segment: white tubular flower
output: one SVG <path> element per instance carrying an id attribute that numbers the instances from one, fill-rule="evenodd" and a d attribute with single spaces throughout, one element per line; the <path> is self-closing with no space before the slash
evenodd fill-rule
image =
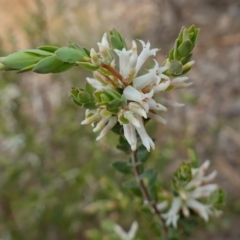
<path id="1" fill-rule="evenodd" d="M 188 77 L 178 77 L 172 80 L 165 73 L 169 67 L 168 60 L 164 66 L 159 66 L 159 63 L 153 58 L 155 64 L 146 74 L 139 76 L 138 73 L 150 56 L 155 56 L 159 49 L 155 48 L 151 49 L 150 43 L 139 40 L 142 46 L 142 50 L 138 56 L 136 41 L 132 41 L 132 45 L 131 49 L 124 48 L 125 44 L 118 45 L 119 49 L 113 49 L 118 56 L 119 61 L 115 61 L 114 56 L 111 52 L 112 48 L 109 43 L 107 37 L 107 33 L 104 33 L 101 42 L 97 43 L 99 47 L 99 53 L 92 48 L 90 52 L 91 63 L 99 67 L 93 73 L 93 78 L 87 78 L 87 82 L 96 90 L 93 94 L 91 89 L 86 89 L 86 94 L 77 95 L 76 89 L 72 96 L 75 103 L 78 103 L 77 98 L 80 97 L 79 102 L 84 108 L 96 108 L 87 114 L 86 118 L 81 124 L 92 124 L 94 132 L 101 131 L 97 139 L 98 140 L 105 136 L 109 130 L 118 123 L 123 126 L 125 137 L 130 145 L 132 150 L 135 151 L 137 144 L 137 132 L 140 137 L 142 143 L 149 151 L 155 147 L 154 143 L 147 133 L 144 124 L 144 119 L 150 118 L 166 125 L 166 120 L 157 114 L 162 111 L 167 111 L 167 108 L 155 100 L 155 94 L 167 90 L 169 86 L 177 88 L 189 86 Z M 169 100 L 164 100 L 167 104 L 175 106 L 183 106 L 184 104 L 177 103 Z M 200 181 L 209 181 L 215 176 L 215 172 Z M 195 182 L 189 183 L 189 186 L 198 184 L 200 178 L 196 178 Z M 183 67 L 188 69 L 194 62 L 190 62 Z M 89 103 L 88 99 L 84 99 L 84 96 L 89 96 Z M 121 41 L 124 39 L 118 39 Z"/>
<path id="2" fill-rule="evenodd" d="M 182 201 L 179 197 L 175 197 L 172 202 L 170 210 L 166 214 L 162 214 L 163 217 L 166 221 L 166 225 L 168 226 L 173 225 L 174 228 L 177 228 L 177 222 L 179 218 L 179 212 L 181 208 Z"/>
<path id="3" fill-rule="evenodd" d="M 82 125 L 89 124 L 90 124 L 96 121 L 100 118 L 100 115 L 98 111 L 96 112 L 92 115 L 88 116 L 90 117 L 86 116 L 88 117 L 83 121 L 81 123 Z"/>
<path id="4" fill-rule="evenodd" d="M 161 91 L 165 91 L 169 86 L 171 82 L 168 80 L 169 81 L 159 83 L 159 84 L 153 87 L 154 93 L 157 93 Z"/>
<path id="5" fill-rule="evenodd" d="M 138 57 L 136 66 L 135 71 L 136 75 L 142 66 L 150 56 L 155 56 L 157 51 L 160 49 L 155 48 L 150 50 L 150 43 L 149 41 L 146 45 L 144 42 L 145 41 L 139 40 L 141 43 L 143 47 L 143 49 L 139 56 Z"/>
<path id="6" fill-rule="evenodd" d="M 101 62 L 98 55 L 96 51 L 92 48 L 90 52 L 91 62 L 96 65 L 98 66 L 102 63 Z"/>
<path id="7" fill-rule="evenodd" d="M 135 68 L 137 61 L 138 56 L 137 53 L 137 46 L 135 41 L 133 41 L 132 44 L 132 48 L 131 50 L 127 50 L 124 48 L 121 50 L 115 49 L 114 51 L 118 54 L 119 58 L 119 70 L 123 78 L 128 78 L 128 77 L 134 69 L 135 72 Z"/>
<path id="8" fill-rule="evenodd" d="M 132 124 L 137 128 L 140 128 L 141 126 L 140 122 L 134 115 L 131 111 L 127 111 L 124 113 L 124 117 Z"/>
<path id="9" fill-rule="evenodd" d="M 140 92 L 136 89 L 133 87 L 129 85 L 130 86 L 128 86 L 124 89 L 123 94 L 126 98 L 128 100 L 137 102 L 141 102 L 142 100 L 142 96 Z"/>
<path id="10" fill-rule="evenodd" d="M 103 129 L 107 122 L 109 121 L 110 117 L 106 117 L 101 119 L 93 130 L 93 132 L 96 132 Z"/>
<path id="11" fill-rule="evenodd" d="M 129 106 L 129 110 L 145 118 L 147 118 L 147 116 L 146 112 L 139 104 L 132 102 L 130 102 L 128 106 Z"/>
<path id="12" fill-rule="evenodd" d="M 109 43 L 107 39 L 107 33 L 105 32 L 102 38 L 101 44 L 103 45 L 101 46 L 107 47 L 105 48 L 109 49 Z"/>
<path id="13" fill-rule="evenodd" d="M 129 232 L 124 231 L 122 227 L 120 225 L 116 224 L 114 227 L 115 232 L 121 239 L 122 240 L 134 240 L 135 237 L 137 232 L 138 226 L 138 224 L 135 220 L 132 224 L 130 229 Z"/>
<path id="14" fill-rule="evenodd" d="M 100 82 L 94 78 L 86 78 L 87 82 L 93 86 L 96 90 L 98 90 L 106 88 L 107 87 Z"/>
<path id="15" fill-rule="evenodd" d="M 210 207 L 210 206 L 205 205 L 194 199 L 191 199 L 187 201 L 186 204 L 189 208 L 193 210 L 198 214 L 206 221 L 208 221 L 209 217 L 210 212 L 211 214 Z"/>
<path id="16" fill-rule="evenodd" d="M 153 149 L 155 148 L 155 144 L 154 143 L 147 133 L 142 121 L 141 117 L 138 117 L 140 125 L 141 126 L 136 128 L 136 129 L 140 137 L 143 144 L 146 148 L 149 152 L 151 148 Z"/>
<path id="17" fill-rule="evenodd" d="M 115 125 L 117 122 L 117 117 L 115 116 L 113 117 L 111 117 L 109 121 L 108 122 L 108 123 L 103 129 L 100 134 L 96 139 L 97 141 L 104 137 Z"/>
<path id="18" fill-rule="evenodd" d="M 99 47 L 99 51 L 101 54 L 103 62 L 107 62 L 105 63 L 111 62 L 112 58 L 111 60 L 111 56 L 109 52 L 109 44 L 107 38 L 107 33 L 103 33 L 105 34 L 103 35 L 101 43 L 97 43 Z"/>
<path id="19" fill-rule="evenodd" d="M 119 58 L 119 68 L 120 72 L 124 78 L 126 78 L 128 74 L 128 71 L 127 70 L 130 58 L 129 50 L 128 52 L 124 47 L 121 51 L 116 49 L 114 51 L 118 54 Z"/>
<path id="20" fill-rule="evenodd" d="M 146 87 L 147 86 L 151 86 L 152 84 L 157 82 L 158 78 L 158 76 L 156 70 L 157 72 L 156 66 L 157 68 L 156 64 L 155 67 L 153 69 L 149 70 L 149 73 L 138 77 L 133 80 L 133 86 L 137 89 L 142 89 Z"/>
<path id="21" fill-rule="evenodd" d="M 136 132 L 134 126 L 131 124 L 123 124 L 124 135 L 126 139 L 131 147 L 132 152 L 133 151 L 136 151 L 137 145 L 137 141 Z"/>
<path id="22" fill-rule="evenodd" d="M 185 217 L 189 217 L 190 213 L 190 209 L 192 210 L 202 218 L 206 221 L 208 221 L 210 215 L 214 215 L 217 211 L 212 205 L 206 204 L 203 200 L 209 198 L 218 188 L 218 184 L 207 184 L 202 180 L 206 178 L 204 175 L 210 163 L 207 159 L 200 167 L 196 169 L 191 169 L 192 177 L 191 181 L 180 189 L 175 191 L 178 191 L 178 197 L 174 197 L 172 201 L 171 207 L 167 213 L 163 214 L 163 216 L 166 220 L 166 225 L 173 225 L 175 228 L 177 225 L 177 221 L 180 215 L 180 210 Z M 209 174 L 211 175 L 211 180 L 213 180 L 213 174 Z"/>

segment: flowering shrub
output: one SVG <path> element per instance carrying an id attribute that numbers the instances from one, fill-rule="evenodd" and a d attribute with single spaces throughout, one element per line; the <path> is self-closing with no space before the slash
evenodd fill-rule
<path id="1" fill-rule="evenodd" d="M 205 177 L 205 173 L 209 165 L 209 161 L 204 162 L 200 167 L 197 162 L 183 162 L 175 173 L 172 182 L 173 193 L 159 190 L 157 180 L 157 171 L 153 169 L 145 169 L 145 163 L 149 156 L 149 152 L 156 147 L 154 142 L 147 132 L 145 126 L 148 121 L 152 119 L 166 125 L 166 120 L 161 116 L 161 112 L 168 110 L 157 98 L 163 92 L 187 87 L 192 84 L 186 75 L 195 62 L 191 60 L 193 50 L 200 30 L 193 26 L 188 29 L 183 28 L 164 62 L 160 64 L 155 57 L 159 49 L 151 47 L 150 42 L 138 41 L 142 47 L 140 52 L 136 41 L 132 41 L 132 45 L 129 49 L 123 37 L 115 29 L 103 35 L 102 41 L 98 43 L 99 51 L 93 49 L 89 50 L 75 43 L 71 43 L 66 47 L 42 46 L 37 49 L 22 50 L 5 57 L 0 57 L 0 70 L 16 70 L 20 72 L 33 71 L 40 74 L 51 73 L 61 73 L 79 65 L 93 72 L 93 78 L 87 78 L 87 83 L 84 89 L 80 88 L 72 88 L 71 93 L 72 100 L 76 105 L 85 109 L 85 118 L 80 124 L 91 124 L 94 132 L 101 131 L 96 140 L 102 139 L 109 131 L 113 131 L 119 135 L 119 143 L 117 148 L 132 156 L 130 161 L 113 162 L 112 166 L 117 170 L 125 174 L 134 173 L 136 181 L 125 182 L 124 186 L 132 190 L 134 194 L 143 198 L 143 204 L 149 207 L 152 213 L 160 219 L 160 230 L 159 235 L 164 239 L 171 238 L 172 227 L 177 228 L 179 221 L 192 215 L 198 215 L 207 222 L 210 215 L 219 215 L 220 211 L 215 208 L 223 202 L 224 195 L 217 184 L 209 184 L 216 177 L 216 170 Z M 134 223 L 129 233 L 124 232 L 120 226 L 116 225 L 115 230 L 121 239 L 134 239 L 137 231 L 137 223 Z M 168 105 L 179 106 L 183 105 L 169 100 Z M 148 61 L 151 56 L 153 65 Z M 145 74 L 145 67 L 149 68 Z"/>

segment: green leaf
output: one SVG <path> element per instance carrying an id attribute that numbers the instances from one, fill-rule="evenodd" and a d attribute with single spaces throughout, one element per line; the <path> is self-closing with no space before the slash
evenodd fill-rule
<path id="1" fill-rule="evenodd" d="M 173 185 L 175 189 L 177 189 L 182 186 L 184 186 L 189 182 L 190 182 L 192 178 L 191 165 L 190 163 L 184 162 L 178 167 L 178 168 L 175 172 L 173 178 Z"/>
<path id="2" fill-rule="evenodd" d="M 190 159 L 192 167 L 194 168 L 198 168 L 200 166 L 200 162 L 198 157 L 196 153 L 193 149 L 188 149 L 188 158 Z"/>
<path id="3" fill-rule="evenodd" d="M 182 65 L 184 65 L 190 61 L 192 56 L 192 54 L 189 54 L 187 57 L 181 58 Z"/>
<path id="4" fill-rule="evenodd" d="M 112 166 L 118 171 L 122 173 L 127 174 L 132 173 L 132 168 L 127 164 L 129 163 L 121 161 L 117 161 L 113 163 L 112 162 Z"/>
<path id="5" fill-rule="evenodd" d="M 127 103 L 127 100 L 125 96 L 123 95 L 122 94 L 121 101 L 121 105 L 122 109 L 126 107 Z"/>
<path id="6" fill-rule="evenodd" d="M 148 187 L 152 187 L 157 179 L 157 175 L 158 175 L 157 171 L 153 169 L 149 169 L 145 171 L 140 175 L 140 179 L 147 179 L 148 181 Z"/>
<path id="7" fill-rule="evenodd" d="M 74 99 L 73 98 L 73 102 L 78 106 L 82 107 L 82 104 Z"/>
<path id="8" fill-rule="evenodd" d="M 108 103 L 107 107 L 109 111 L 110 111 L 117 108 L 121 105 L 121 100 L 119 99 L 116 99 L 112 100 L 112 101 Z"/>
<path id="9" fill-rule="evenodd" d="M 99 69 L 99 66 L 94 65 L 94 64 L 87 62 L 78 62 L 78 65 L 84 68 L 85 69 L 92 71 L 97 71 L 95 70 Z"/>
<path id="10" fill-rule="evenodd" d="M 144 147 L 140 147 L 138 151 L 137 152 L 137 156 L 140 161 L 144 163 L 146 162 L 149 157 L 151 153 L 147 151 L 148 150 Z"/>
<path id="11" fill-rule="evenodd" d="M 182 43 L 181 43 L 178 49 L 178 51 L 181 57 L 185 57 L 189 55 L 191 52 L 193 48 L 192 42 L 190 40 L 186 40 Z"/>
<path id="12" fill-rule="evenodd" d="M 85 109 L 96 109 L 97 107 L 96 108 L 96 103 L 94 102 L 86 102 L 88 103 L 84 103 L 83 106 Z"/>
<path id="13" fill-rule="evenodd" d="M 42 56 L 51 56 L 53 53 L 39 49 L 29 49 L 25 50 L 20 50 L 27 53 L 31 53 Z"/>
<path id="14" fill-rule="evenodd" d="M 21 73 L 30 71 L 34 68 L 35 64 L 31 65 L 18 71 L 17 73 Z"/>
<path id="15" fill-rule="evenodd" d="M 127 188 L 131 190 L 133 194 L 139 197 L 140 197 L 142 196 L 141 191 L 139 188 L 139 187 L 135 181 L 136 180 L 129 180 L 131 181 L 123 182 L 122 186 L 123 184 L 123 187 Z"/>
<path id="16" fill-rule="evenodd" d="M 95 93 L 95 88 L 89 83 L 87 83 L 85 87 L 86 91 L 91 95 L 89 96 L 93 96 L 94 91 Z"/>
<path id="17" fill-rule="evenodd" d="M 78 98 L 81 103 L 85 103 L 90 102 L 91 98 L 90 94 L 89 93 L 85 91 L 81 91 L 80 93 L 79 91 Z"/>
<path id="18" fill-rule="evenodd" d="M 39 49 L 50 52 L 54 53 L 55 51 L 59 49 L 59 48 L 55 46 L 45 45 L 43 46 L 38 47 Z"/>
<path id="19" fill-rule="evenodd" d="M 43 74 L 48 73 L 52 73 L 52 72 L 57 70 L 58 69 L 63 65 L 63 61 L 59 60 L 56 56 L 50 56 L 45 58 L 44 58 L 37 63 L 33 69 L 34 72 Z"/>
<path id="20" fill-rule="evenodd" d="M 123 49 L 123 45 L 121 41 L 121 39 L 120 39 L 115 36 L 111 36 L 110 38 L 111 44 L 114 49 L 122 50 Z"/>
<path id="21" fill-rule="evenodd" d="M 169 71 L 173 74 L 176 75 L 180 75 L 182 73 L 183 69 L 182 63 L 180 61 L 176 60 L 172 60 L 170 63 Z"/>
<path id="22" fill-rule="evenodd" d="M 68 44 L 69 46 L 70 47 L 80 51 L 81 53 L 87 57 L 90 57 L 90 51 L 84 47 L 79 45 L 75 43 L 70 43 Z"/>
<path id="23" fill-rule="evenodd" d="M 64 72 L 68 70 L 69 70 L 75 66 L 75 64 L 73 63 L 63 63 L 63 65 L 62 65 L 57 69 L 51 72 L 54 73 L 59 73 Z"/>
<path id="24" fill-rule="evenodd" d="M 226 195 L 226 194 L 222 189 L 218 189 L 212 193 L 210 197 L 210 203 L 214 205 L 215 206 L 220 206 L 224 204 L 225 203 Z"/>
<path id="25" fill-rule="evenodd" d="M 5 57 L 1 58 L 1 62 L 6 66 L 13 69 L 19 70 L 27 67 L 36 63 L 43 58 L 43 57 L 32 53 L 28 53 L 21 51 L 9 55 Z"/>
<path id="26" fill-rule="evenodd" d="M 78 50 L 72 48 L 66 47 L 61 47 L 63 48 L 59 48 L 55 53 L 58 58 L 64 62 L 74 63 L 78 61 L 82 61 L 86 60 L 86 57 Z"/>
<path id="27" fill-rule="evenodd" d="M 188 31 L 185 27 L 182 34 L 182 42 L 189 40 L 190 40 Z"/>
<path id="28" fill-rule="evenodd" d="M 0 72 L 1 70 L 6 71 L 11 70 L 13 69 L 9 68 L 0 62 Z M 0 60 L 1 60 L 1 59 L 0 58 Z"/>
<path id="29" fill-rule="evenodd" d="M 110 30 L 110 41 L 113 49 L 115 49 L 122 50 L 123 48 L 127 49 L 126 43 L 124 39 L 119 32 L 115 29 L 114 28 L 111 32 Z"/>

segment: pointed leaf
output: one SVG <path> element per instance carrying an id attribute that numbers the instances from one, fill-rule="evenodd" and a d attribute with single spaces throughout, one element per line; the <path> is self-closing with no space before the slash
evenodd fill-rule
<path id="1" fill-rule="evenodd" d="M 170 63 L 169 71 L 173 74 L 176 75 L 180 75 L 182 73 L 183 69 L 182 63 L 180 61 L 176 60 L 172 60 Z"/>
<path id="2" fill-rule="evenodd" d="M 189 55 L 191 52 L 193 48 L 192 42 L 190 40 L 186 40 L 182 43 L 181 44 L 178 49 L 178 51 L 181 57 L 185 57 Z"/>
<path id="3" fill-rule="evenodd" d="M 96 109 L 97 107 L 96 108 L 96 103 L 94 102 L 86 102 L 88 103 L 84 103 L 83 106 L 85 109 Z"/>
<path id="4" fill-rule="evenodd" d="M 17 73 L 21 73 L 31 71 L 35 66 L 35 64 L 31 65 L 18 71 Z"/>
<path id="5" fill-rule="evenodd" d="M 79 51 L 75 49 L 67 47 L 61 47 L 63 48 L 59 48 L 55 53 L 58 58 L 64 62 L 74 63 L 78 61 L 82 61 L 86 60 L 84 55 Z"/>
<path id="6" fill-rule="evenodd" d="M 127 174 L 132 173 L 132 169 L 128 164 L 127 162 L 121 161 L 117 161 L 113 163 L 112 162 L 112 166 L 117 170 L 122 173 Z"/>
<path id="7" fill-rule="evenodd" d="M 78 62 L 78 65 L 88 70 L 93 71 L 97 71 L 95 70 L 99 69 L 99 66 L 97 66 L 91 63 L 87 62 Z"/>
<path id="8" fill-rule="evenodd" d="M 53 54 L 50 52 L 39 49 L 29 49 L 25 50 L 20 50 L 26 52 L 27 53 L 31 53 L 42 56 L 50 56 Z"/>
<path id="9" fill-rule="evenodd" d="M 59 49 L 59 48 L 55 46 L 45 45 L 43 46 L 38 47 L 39 49 L 50 52 L 54 53 L 55 51 Z"/>
<path id="10" fill-rule="evenodd" d="M 41 60 L 37 63 L 33 69 L 34 72 L 40 73 L 42 74 L 51 73 L 56 70 L 63 65 L 63 62 L 60 60 L 55 56 L 50 56 Z"/>
<path id="11" fill-rule="evenodd" d="M 9 55 L 5 57 L 1 58 L 1 62 L 6 66 L 13 69 L 19 70 L 27 67 L 36 63 L 43 58 L 43 57 L 32 53 L 28 53 L 21 51 Z"/>
<path id="12" fill-rule="evenodd" d="M 75 66 L 75 63 L 65 63 L 67 62 L 63 63 L 63 65 L 62 65 L 58 68 L 55 70 L 51 72 L 53 73 L 59 73 L 64 72 L 69 70 Z"/>

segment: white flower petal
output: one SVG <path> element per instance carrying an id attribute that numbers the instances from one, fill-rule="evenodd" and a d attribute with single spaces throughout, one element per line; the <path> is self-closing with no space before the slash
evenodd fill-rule
<path id="1" fill-rule="evenodd" d="M 160 116 L 151 112 L 148 112 L 148 117 L 153 119 L 163 124 L 166 124 L 167 122 L 167 120 L 166 120 Z"/>
<path id="2" fill-rule="evenodd" d="M 105 32 L 102 38 L 101 44 L 107 48 L 109 49 L 109 44 L 107 38 L 107 33 Z"/>
<path id="3" fill-rule="evenodd" d="M 123 94 L 126 98 L 128 100 L 134 101 L 137 102 L 141 102 L 142 99 L 141 94 L 140 92 L 133 87 L 129 85 L 130 86 L 128 86 L 124 89 Z"/>
<path id="4" fill-rule="evenodd" d="M 124 112 L 124 117 L 129 120 L 129 122 L 135 126 L 136 128 L 140 128 L 141 126 L 139 121 L 134 115 L 131 111 L 128 111 Z"/>
<path id="5" fill-rule="evenodd" d="M 145 110 L 140 106 L 139 105 L 139 104 L 132 102 L 130 102 L 129 105 L 129 110 L 145 118 L 147 118 L 147 115 Z"/>
<path id="6" fill-rule="evenodd" d="M 139 40 L 141 43 L 143 47 L 143 49 L 139 56 L 138 57 L 136 67 L 136 75 L 137 73 L 145 62 L 150 56 L 155 56 L 157 51 L 159 50 L 157 48 L 153 49 L 150 50 L 150 45 L 149 41 L 146 45 L 142 40 Z"/>
<path id="7" fill-rule="evenodd" d="M 137 147 L 137 141 L 136 132 L 134 126 L 131 124 L 123 124 L 124 134 L 125 137 L 131 147 L 132 151 L 135 151 Z"/>
<path id="8" fill-rule="evenodd" d="M 197 213 L 206 221 L 208 221 L 209 217 L 208 214 L 209 216 L 209 206 L 207 206 L 194 199 L 192 199 L 186 202 L 187 206 L 193 210 Z"/>
<path id="9" fill-rule="evenodd" d="M 153 88 L 154 92 L 156 93 L 161 91 L 165 91 L 169 86 L 170 85 L 170 81 L 168 81 L 160 83 Z"/>
<path id="10" fill-rule="evenodd" d="M 137 130 L 137 131 L 140 137 L 143 144 L 146 148 L 149 152 L 151 147 L 153 149 L 155 148 L 155 144 L 154 143 L 147 133 L 145 128 L 143 124 L 141 119 L 139 119 L 140 125 L 140 127 L 135 129 Z"/>
<path id="11" fill-rule="evenodd" d="M 101 119 L 93 130 L 93 132 L 98 132 L 96 131 L 102 130 L 106 123 L 109 121 L 110 117 L 106 117 Z"/>
<path id="12" fill-rule="evenodd" d="M 113 117 L 111 117 L 108 123 L 101 132 L 100 134 L 96 139 L 97 141 L 104 137 L 115 125 L 117 122 L 117 117 L 115 116 Z"/>
<path id="13" fill-rule="evenodd" d="M 122 240 L 126 240 L 128 238 L 127 234 L 122 228 L 120 225 L 116 224 L 114 227 L 115 232 Z"/>
<path id="14" fill-rule="evenodd" d="M 92 115 L 88 117 L 83 121 L 81 123 L 82 125 L 89 124 L 90 124 L 98 120 L 100 116 L 99 113 L 100 112 L 97 112 Z"/>
<path id="15" fill-rule="evenodd" d="M 126 240 L 133 240 L 136 234 L 138 228 L 138 224 L 135 220 L 132 224 L 130 229 L 128 233 L 128 239 Z"/>
<path id="16" fill-rule="evenodd" d="M 207 184 L 209 185 L 200 186 L 195 189 L 191 194 L 191 197 L 194 198 L 198 199 L 199 198 L 205 198 L 210 196 L 214 191 L 218 189 L 218 185 L 216 184 Z"/>

